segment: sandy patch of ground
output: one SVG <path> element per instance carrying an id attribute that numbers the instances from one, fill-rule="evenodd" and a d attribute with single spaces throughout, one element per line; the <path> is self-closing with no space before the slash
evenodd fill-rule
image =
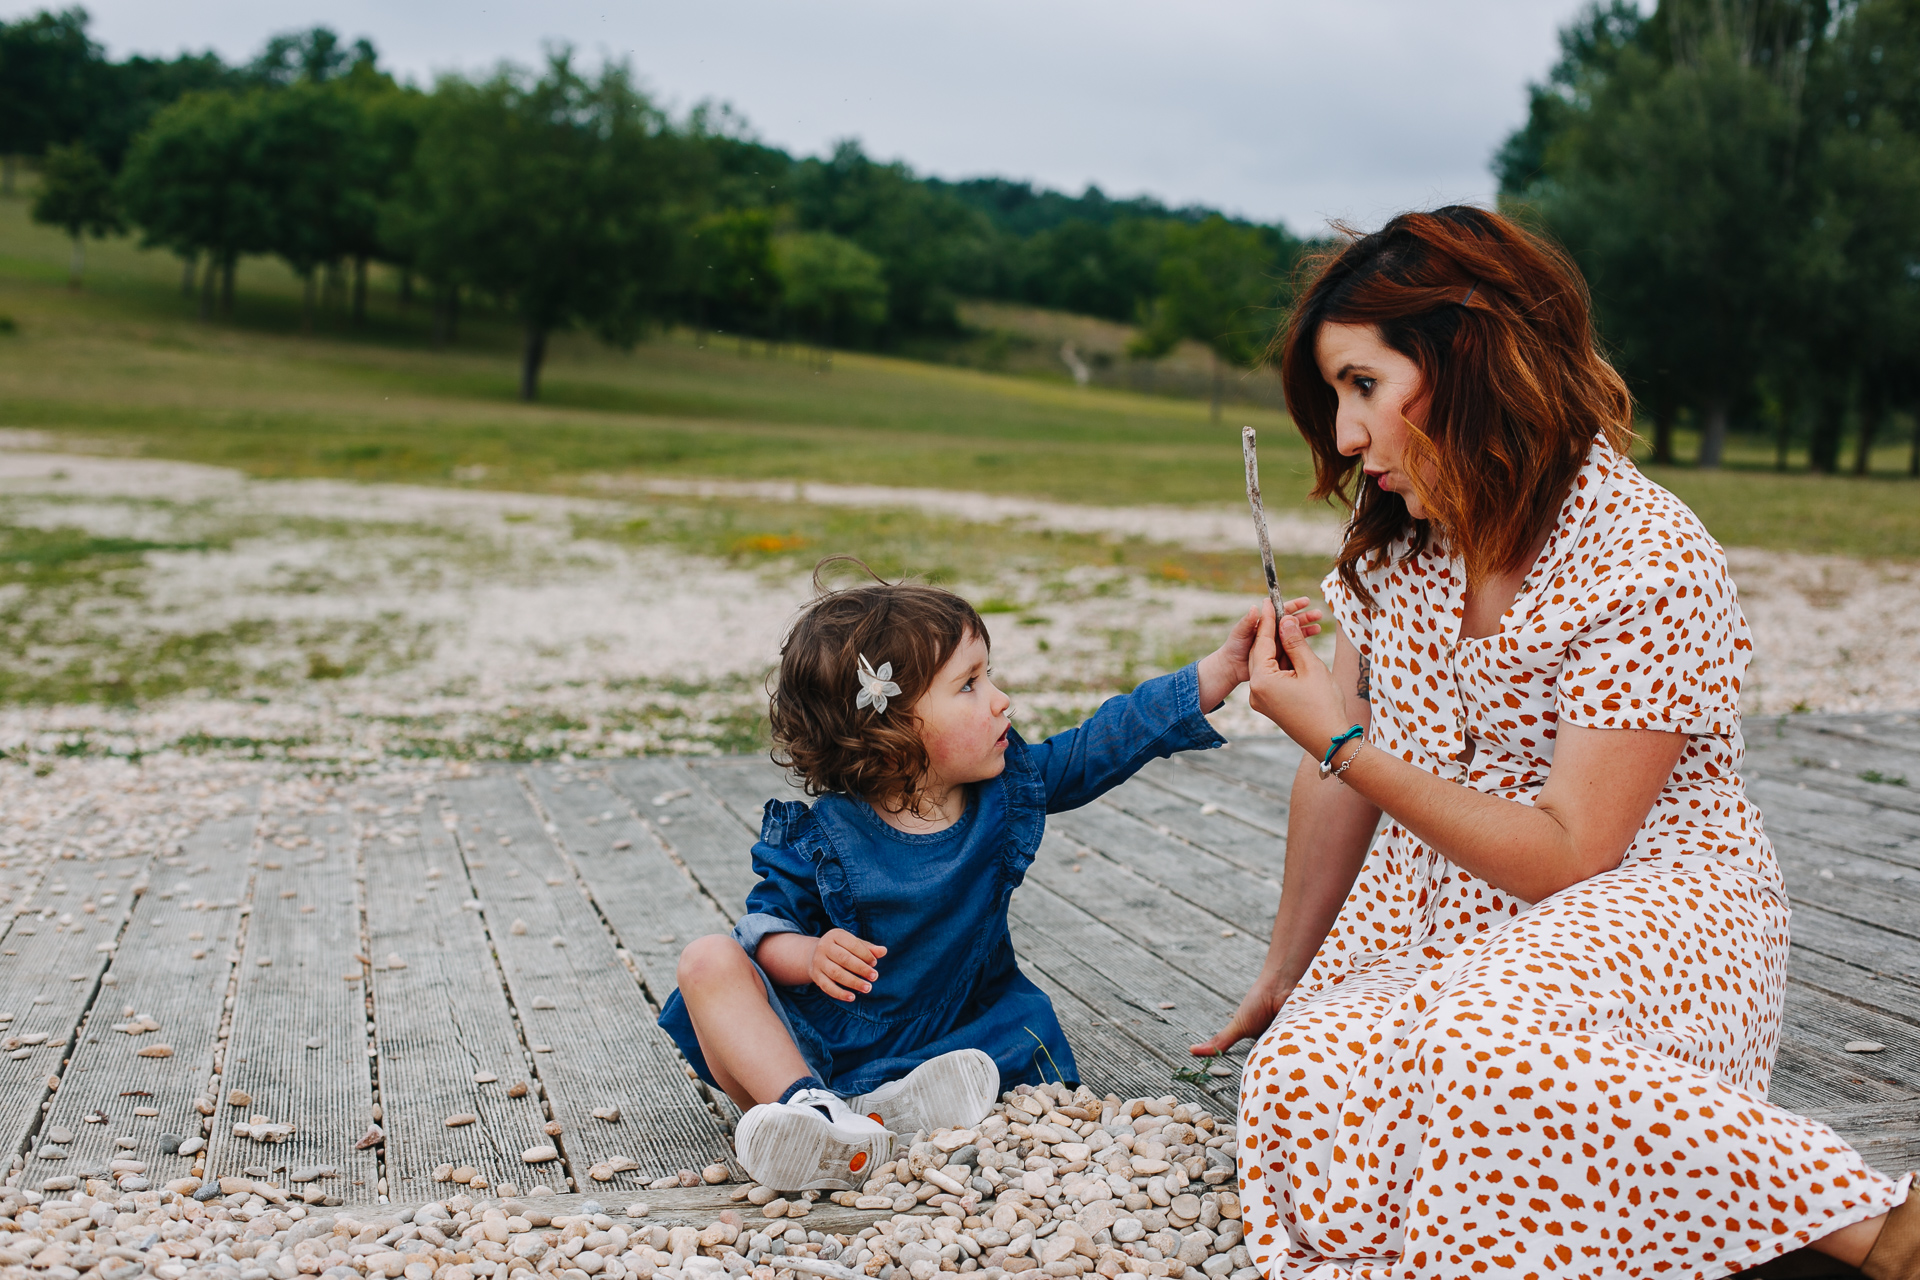
<path id="1" fill-rule="evenodd" d="M 976 492 L 803 482 L 746 482 L 658 479 L 635 482 L 608 480 L 608 489 L 697 497 L 725 497 L 857 507 L 906 509 L 948 515 L 964 520 L 1125 538 L 1138 537 L 1205 551 L 1248 550 L 1254 545 L 1250 513 L 1246 506 L 1192 507 L 1150 505 L 1130 507 L 1086 506 Z M 1331 516 L 1269 510 L 1270 543 L 1276 553 L 1333 556 L 1340 546 L 1342 524 Z"/>
<path id="2" fill-rule="evenodd" d="M 13 533 L 115 540 L 146 549 L 90 576 L 12 579 L 0 588 L 0 676 L 12 692 L 0 707 L 0 749 L 20 759 L 168 751 L 366 763 L 375 759 L 743 750 L 757 741 L 766 679 L 783 633 L 811 590 L 798 559 L 755 565 L 695 555 L 669 545 L 602 541 L 589 531 L 630 520 L 651 498 L 641 493 L 595 499 L 328 481 L 256 481 L 220 467 L 49 452 L 34 438 L 0 439 L 0 524 Z M 1082 717 L 1104 697 L 1207 651 L 1249 601 L 1115 567 L 1013 568 L 990 580 L 955 584 L 972 599 L 989 602 L 997 671 L 1032 737 Z M 1920 566 L 1736 550 L 1729 554 L 1757 642 L 1745 700 L 1750 713 L 1920 708 Z M 857 486 L 659 484 L 676 499 L 811 501 L 898 507 L 971 520 L 1160 540 L 1211 549 L 1246 543 L 1244 512 L 1089 508 L 988 495 Z M 1286 550 L 1328 552 L 1336 526 L 1291 515 L 1275 531 Z M 1229 735 L 1271 730 L 1238 699 L 1216 718 Z"/>

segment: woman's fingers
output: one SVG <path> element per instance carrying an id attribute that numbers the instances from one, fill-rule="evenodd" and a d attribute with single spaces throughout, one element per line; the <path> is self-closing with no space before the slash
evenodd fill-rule
<path id="1" fill-rule="evenodd" d="M 1322 665 L 1308 644 L 1306 634 L 1300 622 L 1289 614 L 1281 623 L 1279 639 L 1295 671 L 1309 671 Z"/>

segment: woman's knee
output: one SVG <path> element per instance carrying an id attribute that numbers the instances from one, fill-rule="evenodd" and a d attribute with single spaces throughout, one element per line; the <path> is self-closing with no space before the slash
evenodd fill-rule
<path id="1" fill-rule="evenodd" d="M 758 985 L 758 974 L 743 948 L 728 934 L 712 934 L 695 939 L 683 949 L 677 966 L 677 981 L 683 995 L 739 982 L 749 977 Z"/>

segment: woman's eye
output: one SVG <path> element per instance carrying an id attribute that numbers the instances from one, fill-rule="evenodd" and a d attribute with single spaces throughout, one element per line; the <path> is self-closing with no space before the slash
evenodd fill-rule
<path id="1" fill-rule="evenodd" d="M 1354 384 L 1364 398 L 1369 397 L 1376 384 L 1377 379 L 1366 377 L 1355 377 Z"/>

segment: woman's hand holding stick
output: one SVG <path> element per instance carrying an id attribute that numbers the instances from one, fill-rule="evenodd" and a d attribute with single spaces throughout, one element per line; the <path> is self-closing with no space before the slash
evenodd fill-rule
<path id="1" fill-rule="evenodd" d="M 1243 426 L 1242 433 L 1245 474 L 1248 499 L 1252 510 L 1273 616 L 1276 621 L 1284 616 L 1285 608 L 1280 589 L 1259 487 L 1255 429 L 1250 426 Z M 1283 669 L 1289 665 L 1284 651 L 1280 650 L 1279 659 Z"/>

